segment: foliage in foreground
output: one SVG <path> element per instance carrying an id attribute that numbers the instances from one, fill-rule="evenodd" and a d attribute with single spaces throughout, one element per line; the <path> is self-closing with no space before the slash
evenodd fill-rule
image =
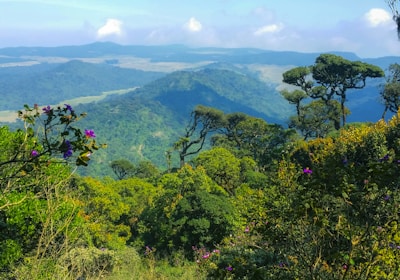
<path id="1" fill-rule="evenodd" d="M 77 154 L 73 163 L 85 165 L 88 153 L 95 152 L 94 132 L 69 129 L 75 114 L 69 106 L 36 115 L 33 109 L 33 119 L 26 115 L 30 123 L 25 131 L 10 131 L 6 128 L 1 128 L 1 196 L 0 276 L 4 278 L 27 279 L 240 279 L 398 279 L 400 275 L 400 235 L 398 230 L 400 197 L 400 113 L 390 121 L 342 128 L 337 135 L 305 141 L 282 143 L 282 136 L 273 150 L 274 158 L 270 155 L 260 156 L 259 150 L 274 137 L 252 138 L 250 131 L 240 129 L 240 133 L 219 135 L 212 149 L 202 152 L 190 162 L 175 172 L 141 172 L 139 176 L 119 180 L 84 178 L 71 175 L 70 158 Z M 37 117 L 44 117 L 44 130 L 30 130 Z M 262 132 L 264 126 L 258 119 L 240 118 L 247 123 L 256 124 Z M 235 128 L 243 128 L 239 121 Z"/>
<path id="2" fill-rule="evenodd" d="M 400 278 L 399 248 L 400 236 L 398 231 L 400 196 L 398 191 L 400 186 L 400 151 L 399 147 L 400 125 L 400 114 L 387 124 L 382 121 L 370 126 L 365 126 L 344 130 L 335 138 L 318 139 L 299 143 L 289 156 L 280 162 L 275 184 L 266 191 L 267 199 L 261 197 L 259 201 L 264 207 L 265 215 L 257 219 L 249 220 L 249 224 L 245 231 L 227 240 L 225 244 L 219 247 L 219 253 L 212 256 L 202 263 L 213 277 L 233 279 L 396 279 Z"/>

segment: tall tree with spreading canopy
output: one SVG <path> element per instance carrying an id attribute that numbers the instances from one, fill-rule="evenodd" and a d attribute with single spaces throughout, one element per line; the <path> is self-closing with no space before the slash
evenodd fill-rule
<path id="1" fill-rule="evenodd" d="M 198 105 L 191 113 L 191 119 L 187 127 L 186 127 L 184 136 L 179 139 L 174 145 L 174 150 L 179 151 L 180 167 L 183 167 L 185 163 L 185 159 L 187 156 L 196 154 L 203 148 L 207 135 L 221 128 L 224 122 L 224 113 L 221 111 L 214 108 L 208 107 L 202 105 Z"/>
<path id="2" fill-rule="evenodd" d="M 365 87 L 367 78 L 376 78 L 384 76 L 384 72 L 380 67 L 359 61 L 351 61 L 333 54 L 322 54 L 317 58 L 315 63 L 312 67 L 312 76 L 316 83 L 322 86 L 325 90 L 325 95 L 310 96 L 314 98 L 320 98 L 326 100 L 332 100 L 336 94 L 341 105 L 342 123 L 343 127 L 346 123 L 345 103 L 347 98 L 348 89 L 361 89 Z"/>
<path id="3" fill-rule="evenodd" d="M 321 54 L 316 60 L 313 66 L 306 67 L 297 67 L 289 70 L 283 74 L 283 82 L 301 88 L 291 92 L 286 90 L 282 92 L 283 97 L 291 103 L 296 105 L 297 117 L 293 120 L 294 127 L 305 133 L 301 128 L 308 127 L 307 123 L 311 118 L 314 123 L 322 123 L 317 129 L 324 130 L 332 124 L 335 129 L 338 129 L 346 124 L 346 116 L 349 112 L 345 105 L 347 98 L 348 90 L 355 89 L 361 89 L 365 87 L 367 78 L 376 78 L 385 76 L 383 70 L 377 66 L 358 61 L 351 61 L 337 55 L 331 54 Z M 301 105 L 307 96 L 315 100 L 319 100 L 324 103 Z M 325 105 L 327 111 L 321 115 L 321 105 Z M 306 132 L 311 136 L 310 131 Z"/>

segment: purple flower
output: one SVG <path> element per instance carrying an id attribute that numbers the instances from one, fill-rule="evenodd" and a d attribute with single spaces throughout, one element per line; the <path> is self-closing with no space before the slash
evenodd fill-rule
<path id="1" fill-rule="evenodd" d="M 386 201 L 390 200 L 390 195 L 386 194 L 388 195 L 385 195 L 384 200 Z"/>
<path id="2" fill-rule="evenodd" d="M 31 152 L 31 156 L 34 157 L 38 156 L 39 154 L 36 150 L 32 150 Z"/>
<path id="3" fill-rule="evenodd" d="M 73 110 L 72 106 L 68 104 L 64 104 L 66 108 L 67 111 L 73 112 Z"/>
<path id="4" fill-rule="evenodd" d="M 303 173 L 306 174 L 310 174 L 311 175 L 313 171 L 307 167 L 308 168 L 303 169 Z"/>
<path id="5" fill-rule="evenodd" d="M 244 231 L 247 233 L 250 231 L 249 227 L 246 227 Z"/>
<path id="6" fill-rule="evenodd" d="M 389 159 L 389 154 L 386 154 L 386 155 L 378 160 L 381 162 L 388 161 Z"/>
<path id="7" fill-rule="evenodd" d="M 51 112 L 51 108 L 49 105 L 43 108 L 42 109 L 45 114 L 49 114 Z"/>
<path id="8" fill-rule="evenodd" d="M 347 270 L 348 269 L 348 265 L 347 264 L 343 264 L 342 267 L 342 269 Z"/>
<path id="9" fill-rule="evenodd" d="M 85 134 L 87 138 L 95 138 L 96 136 L 93 130 L 89 129 L 85 129 Z"/>
<path id="10" fill-rule="evenodd" d="M 64 147 L 63 147 L 64 152 L 63 156 L 65 160 L 66 159 L 72 156 L 73 152 L 73 151 L 70 141 L 66 140 L 64 143 Z"/>
<path id="11" fill-rule="evenodd" d="M 207 252 L 206 254 L 201 257 L 204 259 L 208 259 L 210 257 L 210 253 Z"/>
<path id="12" fill-rule="evenodd" d="M 229 266 L 225 268 L 227 271 L 232 271 L 233 270 L 232 266 Z"/>
<path id="13" fill-rule="evenodd" d="M 72 156 L 73 152 L 71 149 L 67 149 L 69 150 L 65 151 L 63 155 L 64 159 L 66 159 Z"/>

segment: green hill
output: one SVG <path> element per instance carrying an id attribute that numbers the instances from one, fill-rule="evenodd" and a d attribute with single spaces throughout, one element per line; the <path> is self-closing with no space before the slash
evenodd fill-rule
<path id="1" fill-rule="evenodd" d="M 0 94 L 4 102 L 0 103 L 0 110 L 15 110 L 20 109 L 22 104 L 57 104 L 65 100 L 79 97 L 100 95 L 102 92 L 121 89 L 130 88 L 143 85 L 164 75 L 163 73 L 122 68 L 104 63 L 100 64 L 88 63 L 76 60 L 73 60 L 65 63 L 44 63 L 27 67 L 8 67 L 0 68 Z"/>
<path id="2" fill-rule="evenodd" d="M 211 106 L 227 112 L 240 111 L 254 116 L 261 117 L 270 122 L 281 123 L 286 119 L 291 112 L 291 107 L 281 96 L 275 89 L 276 85 L 272 84 L 266 84 L 255 78 L 235 71 L 220 69 L 207 68 L 197 71 L 180 71 L 172 73 L 141 88 L 134 94 L 153 98 L 174 111 L 180 113 L 185 117 L 190 113 L 194 106 L 201 104 L 207 106 Z"/>
<path id="3" fill-rule="evenodd" d="M 124 95 L 110 97 L 102 101 L 79 106 L 78 110 L 88 112 L 88 118 L 81 121 L 84 127 L 94 129 L 100 140 L 109 144 L 109 148 L 96 154 L 92 168 L 84 170 L 104 175 L 112 175 L 111 170 L 108 166 L 111 161 L 123 158 L 136 162 L 143 160 L 150 160 L 159 166 L 166 167 L 165 153 L 183 133 L 191 112 L 195 106 L 200 104 L 217 108 L 227 113 L 234 112 L 241 112 L 266 119 L 270 123 L 284 123 L 286 110 L 290 106 L 284 102 L 280 96 L 273 88 L 253 78 L 232 71 L 213 69 L 204 69 L 199 71 L 183 71 L 175 72 Z"/>

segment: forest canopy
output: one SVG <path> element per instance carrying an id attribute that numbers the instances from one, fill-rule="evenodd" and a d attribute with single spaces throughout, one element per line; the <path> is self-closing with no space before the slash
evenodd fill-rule
<path id="1" fill-rule="evenodd" d="M 145 279 L 400 279 L 400 251 L 399 216 L 400 192 L 400 110 L 388 122 L 383 119 L 373 123 L 345 123 L 343 107 L 343 89 L 363 87 L 367 78 L 380 77 L 384 72 L 378 67 L 349 61 L 333 56 L 324 55 L 311 67 L 296 68 L 284 73 L 283 80 L 299 88 L 282 93 L 300 116 L 307 115 L 302 125 L 288 128 L 242 112 L 225 112 L 217 108 L 200 104 L 194 107 L 181 130 L 174 134 L 176 142 L 169 142 L 165 155 L 167 162 L 173 154 L 179 157 L 178 165 L 168 164 L 164 169 L 147 160 L 133 162 L 123 157 L 109 162 L 105 161 L 101 152 L 114 148 L 112 143 L 103 144 L 106 133 L 87 125 L 87 116 L 69 104 L 25 107 L 17 113 L 23 126 L 16 129 L 0 126 L 0 279 L 131 279 L 132 275 Z M 388 110 L 394 110 L 396 104 L 397 66 L 393 65 L 381 95 Z M 115 176 L 83 176 L 77 172 L 77 168 L 91 169 L 93 161 L 100 159 Z M 136 104 L 128 103 L 156 121 L 162 123 L 155 113 Z M 125 137 L 124 130 L 117 132 L 118 119 L 109 124 L 114 126 L 113 137 Z M 342 74 L 341 64 L 353 67 L 354 72 Z M 303 105 L 304 98 L 319 99 Z M 332 71 L 331 62 L 339 68 L 338 73 Z M 99 121 L 105 116 L 98 110 Z M 335 73 L 330 80 L 328 73 Z M 305 120 L 316 125 L 311 127 Z"/>

